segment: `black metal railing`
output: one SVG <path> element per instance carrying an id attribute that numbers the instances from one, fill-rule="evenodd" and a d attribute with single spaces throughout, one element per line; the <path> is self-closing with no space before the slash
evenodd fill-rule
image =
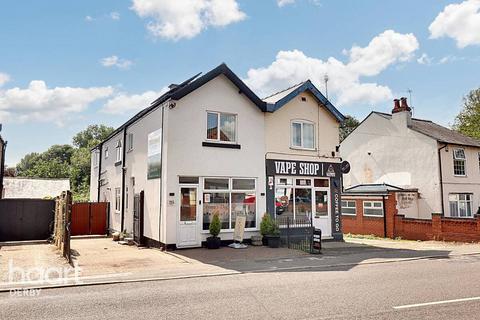
<path id="1" fill-rule="evenodd" d="M 278 217 L 277 215 L 276 221 L 278 224 L 280 231 L 280 239 L 282 247 L 286 247 L 291 249 L 300 250 L 309 253 L 315 253 L 315 250 L 313 246 L 313 240 L 314 228 L 311 217 L 296 217 L 294 218 L 290 216 L 284 217 Z"/>

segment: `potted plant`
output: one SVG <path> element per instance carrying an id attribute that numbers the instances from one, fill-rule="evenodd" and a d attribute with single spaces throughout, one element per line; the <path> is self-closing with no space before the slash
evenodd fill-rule
<path id="1" fill-rule="evenodd" d="M 211 235 L 210 237 L 207 237 L 207 248 L 210 249 L 219 249 L 221 245 L 221 240 L 218 236 L 221 230 L 221 222 L 218 213 L 215 213 L 213 216 L 209 226 L 209 231 Z"/>
<path id="2" fill-rule="evenodd" d="M 271 231 L 273 224 L 273 220 L 269 214 L 267 213 L 265 213 L 262 218 L 262 220 L 260 224 L 260 232 L 262 236 L 262 242 L 264 246 L 267 246 L 268 244 L 268 240 L 267 236 L 271 233 Z"/>
<path id="3" fill-rule="evenodd" d="M 277 222 L 272 220 L 270 231 L 270 232 L 267 237 L 268 239 L 268 246 L 271 248 L 279 248 L 280 246 L 280 230 Z"/>

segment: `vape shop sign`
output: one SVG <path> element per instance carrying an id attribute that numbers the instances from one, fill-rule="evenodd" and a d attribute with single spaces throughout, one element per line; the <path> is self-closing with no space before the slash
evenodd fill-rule
<path id="1" fill-rule="evenodd" d="M 336 177 L 339 173 L 339 165 L 341 165 L 337 163 L 317 162 L 299 161 L 291 160 L 279 160 L 267 159 L 266 162 L 267 175 L 271 176 L 278 175 L 304 176 L 325 177 Z"/>

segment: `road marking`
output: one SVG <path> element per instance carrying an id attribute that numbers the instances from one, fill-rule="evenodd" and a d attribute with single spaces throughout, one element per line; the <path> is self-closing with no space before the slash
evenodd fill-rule
<path id="1" fill-rule="evenodd" d="M 393 309 L 399 310 L 404 309 L 421 307 L 435 305 L 446 304 L 462 302 L 475 301 L 480 300 L 480 297 L 472 297 L 468 298 L 465 298 L 449 300 L 430 302 L 424 303 L 414 304 L 399 306 L 394 306 Z"/>

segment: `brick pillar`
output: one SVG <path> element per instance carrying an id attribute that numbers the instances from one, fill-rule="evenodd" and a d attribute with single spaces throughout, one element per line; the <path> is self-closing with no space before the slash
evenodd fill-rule
<path id="1" fill-rule="evenodd" d="M 477 223 L 476 227 L 476 231 L 477 235 L 480 235 L 480 214 L 475 214 L 474 217 L 475 218 Z"/>
<path id="2" fill-rule="evenodd" d="M 395 238 L 395 218 L 398 212 L 396 205 L 397 205 L 396 196 L 394 192 L 392 192 L 386 197 L 385 201 L 385 205 L 386 207 L 384 208 L 386 217 L 387 228 L 386 229 L 386 236 L 389 238 Z"/>
<path id="3" fill-rule="evenodd" d="M 432 213 L 432 235 L 434 240 L 441 240 L 442 238 L 442 219 L 443 215 L 440 213 Z"/>

